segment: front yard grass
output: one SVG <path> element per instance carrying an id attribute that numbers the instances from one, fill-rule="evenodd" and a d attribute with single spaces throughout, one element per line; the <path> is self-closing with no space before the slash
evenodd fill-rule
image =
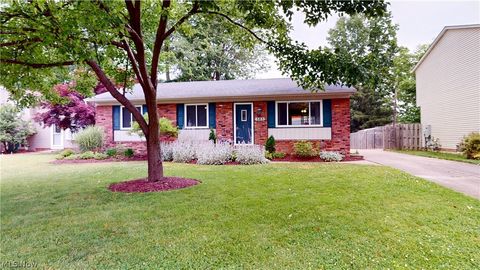
<path id="1" fill-rule="evenodd" d="M 181 269 L 190 268 L 309 269 L 395 269 L 478 269 L 480 262 L 480 202 L 476 200 L 426 181 L 387 167 L 344 164 L 308 164 L 304 163 L 245 166 L 204 166 L 184 164 L 166 164 L 165 172 L 169 175 L 200 179 L 202 184 L 186 189 L 159 193 L 130 194 L 109 192 L 106 187 L 111 183 L 146 176 L 146 162 L 123 162 L 88 164 L 71 164 L 56 165 L 47 163 L 55 157 L 49 154 L 20 154 L 1 157 L 1 241 L 0 262 L 23 261 L 36 263 L 40 268 L 57 269 Z"/>
<path id="2" fill-rule="evenodd" d="M 439 152 L 430 151 L 412 150 L 395 150 L 395 152 L 419 156 L 426 157 L 441 159 L 447 160 L 456 161 L 473 164 L 480 164 L 480 160 L 468 159 L 463 155 L 459 153 Z"/>

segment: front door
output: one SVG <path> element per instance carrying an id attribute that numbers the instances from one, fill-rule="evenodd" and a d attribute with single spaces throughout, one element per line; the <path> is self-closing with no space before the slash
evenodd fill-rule
<path id="1" fill-rule="evenodd" d="M 52 125 L 52 132 L 51 145 L 51 149 L 63 149 L 63 132 L 61 129 L 61 128 L 56 125 Z"/>
<path id="2" fill-rule="evenodd" d="M 253 126 L 252 103 L 240 103 L 235 105 L 235 114 L 234 119 L 235 117 L 235 144 L 253 144 Z"/>

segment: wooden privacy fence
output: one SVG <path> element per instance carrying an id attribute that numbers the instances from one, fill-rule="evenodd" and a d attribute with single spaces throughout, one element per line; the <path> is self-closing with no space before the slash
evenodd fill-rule
<path id="1" fill-rule="evenodd" d="M 414 150 L 421 149 L 423 144 L 423 137 L 421 124 L 398 124 L 394 126 L 389 125 L 362 130 L 351 134 L 350 139 L 352 149 L 410 149 Z"/>

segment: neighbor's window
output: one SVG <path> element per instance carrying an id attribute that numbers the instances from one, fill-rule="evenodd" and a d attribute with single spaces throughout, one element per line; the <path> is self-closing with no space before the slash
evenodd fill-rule
<path id="1" fill-rule="evenodd" d="M 192 104 L 190 105 L 185 105 L 186 116 L 185 119 L 185 125 L 186 127 L 197 128 L 204 128 L 208 127 L 208 105 L 206 104 Z"/>
<path id="2" fill-rule="evenodd" d="M 277 102 L 277 126 L 320 126 L 323 124 L 322 119 L 322 101 L 307 101 L 305 102 Z"/>
<path id="3" fill-rule="evenodd" d="M 121 107 L 121 129 L 131 129 L 132 127 L 133 122 L 135 121 L 133 117 L 131 112 L 126 108 L 125 107 Z M 142 106 L 136 106 L 137 110 L 141 113 L 143 114 L 142 110 Z"/>

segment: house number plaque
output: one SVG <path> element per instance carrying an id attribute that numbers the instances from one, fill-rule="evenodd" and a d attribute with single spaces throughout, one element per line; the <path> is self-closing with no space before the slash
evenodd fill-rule
<path id="1" fill-rule="evenodd" d="M 258 122 L 265 121 L 265 117 L 255 117 L 255 121 Z"/>

